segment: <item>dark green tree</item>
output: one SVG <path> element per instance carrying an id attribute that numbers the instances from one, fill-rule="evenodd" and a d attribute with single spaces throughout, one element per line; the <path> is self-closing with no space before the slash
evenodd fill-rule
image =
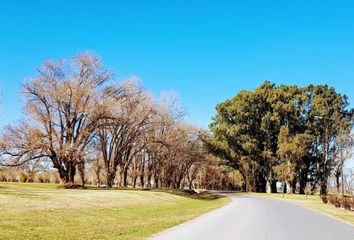
<path id="1" fill-rule="evenodd" d="M 295 192 L 296 184 L 300 185 L 300 193 L 304 193 L 307 183 L 311 182 L 314 189 L 318 185 L 323 193 L 327 193 L 327 180 L 330 173 L 333 169 L 336 136 L 340 133 L 341 128 L 351 129 L 353 112 L 349 107 L 347 98 L 326 85 L 300 87 L 293 85 L 289 86 L 285 85 L 277 86 L 271 82 L 267 81 L 253 91 L 241 91 L 236 96 L 216 106 L 217 113 L 210 125 L 210 137 L 204 141 L 210 152 L 226 160 L 231 166 L 240 171 L 243 181 L 243 190 L 248 191 L 276 191 L 276 183 L 280 178 L 280 172 L 285 173 L 284 169 L 288 169 L 287 185 Z"/>

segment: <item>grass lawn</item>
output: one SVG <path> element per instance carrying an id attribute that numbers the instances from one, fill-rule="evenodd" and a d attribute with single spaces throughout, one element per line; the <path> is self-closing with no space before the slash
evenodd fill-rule
<path id="1" fill-rule="evenodd" d="M 145 191 L 103 190 L 78 190 L 60 189 L 55 185 L 43 184 L 0 183 L 0 239 L 76 239 L 141 239 L 191 219 L 227 204 L 230 200 L 226 198 L 210 199 L 195 199 L 162 192 Z"/>
<path id="2" fill-rule="evenodd" d="M 257 193 L 256 193 L 247 193 L 256 196 L 276 198 L 277 199 L 282 199 L 291 201 L 301 205 L 307 208 L 338 219 L 344 222 L 354 225 L 354 211 L 351 211 L 345 210 L 341 208 L 336 208 L 332 205 L 328 203 L 329 204 L 323 204 L 319 196 L 311 195 L 308 196 L 295 194 L 285 194 L 284 199 L 282 194 Z"/>

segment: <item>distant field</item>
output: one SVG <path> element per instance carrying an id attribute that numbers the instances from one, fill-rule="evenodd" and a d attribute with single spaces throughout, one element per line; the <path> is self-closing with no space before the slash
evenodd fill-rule
<path id="1" fill-rule="evenodd" d="M 111 190 L 76 190 L 58 189 L 56 185 L 44 184 L 34 184 L 0 183 L 0 239 L 22 240 L 27 239 L 122 239 L 142 239 L 155 233 L 179 224 L 207 212 L 222 206 L 231 201 L 225 198 L 202 200 L 179 196 L 163 192 Z"/>
<path id="2" fill-rule="evenodd" d="M 254 193 L 247 193 L 257 196 L 268 197 L 287 200 L 292 201 L 305 207 L 310 209 L 321 213 L 338 219 L 339 220 L 346 222 L 350 224 L 354 225 L 354 211 L 351 211 L 345 210 L 341 208 L 336 208 L 332 205 L 328 203 L 329 204 L 323 204 L 319 196 L 310 195 L 306 197 L 305 195 L 291 194 L 285 194 L 284 199 L 282 194 L 255 193 Z M 243 194 L 245 193 L 240 193 Z"/>

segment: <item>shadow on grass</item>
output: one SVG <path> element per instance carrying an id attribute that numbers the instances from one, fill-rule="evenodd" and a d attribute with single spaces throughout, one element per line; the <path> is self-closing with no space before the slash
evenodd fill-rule
<path id="1" fill-rule="evenodd" d="M 56 188 L 63 189 L 68 189 L 89 190 L 94 190 L 98 191 L 102 190 L 107 191 L 107 190 L 112 191 L 141 191 L 158 192 L 162 192 L 189 198 L 203 200 L 214 200 L 222 198 L 226 198 L 224 196 L 211 192 L 207 191 L 203 191 L 199 193 L 193 190 L 187 189 L 182 189 L 160 188 L 140 188 L 118 187 L 114 187 L 110 188 L 93 186 L 85 186 L 74 184 L 76 185 L 60 185 Z"/>
<path id="2" fill-rule="evenodd" d="M 222 198 L 224 198 L 224 196 L 220 195 L 207 191 L 203 191 L 199 193 L 195 192 L 194 190 L 184 189 L 153 189 L 150 191 L 159 192 L 164 192 L 184 197 L 202 200 L 214 200 Z"/>

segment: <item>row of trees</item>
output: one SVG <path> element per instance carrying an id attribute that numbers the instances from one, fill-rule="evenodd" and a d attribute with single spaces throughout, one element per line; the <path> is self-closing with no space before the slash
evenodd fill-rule
<path id="1" fill-rule="evenodd" d="M 323 85 L 311 85 L 304 87 L 282 85 L 278 86 L 267 81 L 253 91 L 241 91 L 235 97 L 217 105 L 217 113 L 210 126 L 211 133 L 205 142 L 210 151 L 217 156 L 227 160 L 230 165 L 239 170 L 243 180 L 243 189 L 249 191 L 270 192 L 277 192 L 277 182 L 282 181 L 286 192 L 294 192 L 298 185 L 300 193 L 304 193 L 307 185 L 311 185 L 312 190 L 319 188 L 322 195 L 327 193 L 327 187 L 328 179 L 332 174 L 336 176 L 338 189 L 341 184 L 340 178 L 343 177 L 343 169 L 344 161 L 349 158 L 353 142 L 351 133 L 353 122 L 353 109 L 349 108 L 347 97 L 336 92 L 334 88 Z"/>
<path id="2" fill-rule="evenodd" d="M 311 185 L 312 190 L 319 188 L 322 194 L 327 194 L 329 177 L 335 176 L 338 190 L 344 181 L 343 168 L 345 160 L 350 157 L 353 140 L 351 134 L 353 122 L 353 111 L 349 106 L 347 98 L 326 85 L 300 87 L 296 86 L 276 85 L 267 81 L 253 91 L 242 91 L 233 98 L 217 105 L 217 113 L 211 124 L 209 133 L 183 122 L 183 110 L 179 105 L 175 94 L 165 94 L 157 100 L 134 79 L 119 83 L 114 81 L 112 73 L 102 66 L 100 59 L 88 53 L 78 55 L 69 61 L 47 61 L 39 68 L 35 77 L 25 81 L 22 92 L 25 104 L 23 120 L 15 125 L 9 126 L 4 129 L 0 142 L 0 165 L 17 167 L 27 180 L 32 181 L 35 173 L 49 172 L 55 168 L 63 184 L 72 185 L 78 180 L 83 184 L 88 181 L 109 187 L 114 185 L 148 187 L 235 189 L 240 185 L 244 191 L 276 192 L 278 181 L 283 182 L 285 192 L 294 192 L 297 188 L 301 194 Z M 2 179 L 15 179 L 3 175 Z M 3 172 L 14 173 L 6 168 Z"/>
<path id="3" fill-rule="evenodd" d="M 118 182 L 120 186 L 162 187 L 176 188 L 185 187 L 226 188 L 235 187 L 234 172 L 221 164 L 220 160 L 206 153 L 200 137 L 202 130 L 183 122 L 183 112 L 174 94 L 166 94 L 157 100 L 134 79 L 117 84 L 113 79 L 112 73 L 102 66 L 100 59 L 89 53 L 78 55 L 69 61 L 48 61 L 38 69 L 36 76 L 26 81 L 22 91 L 25 103 L 24 118 L 20 123 L 5 128 L 0 142 L 1 166 L 42 166 L 49 162 L 57 171 L 62 182 L 68 185 L 73 185 L 78 176 L 83 184 L 87 181 L 87 168 L 95 173 L 96 182 L 111 187 Z"/>

